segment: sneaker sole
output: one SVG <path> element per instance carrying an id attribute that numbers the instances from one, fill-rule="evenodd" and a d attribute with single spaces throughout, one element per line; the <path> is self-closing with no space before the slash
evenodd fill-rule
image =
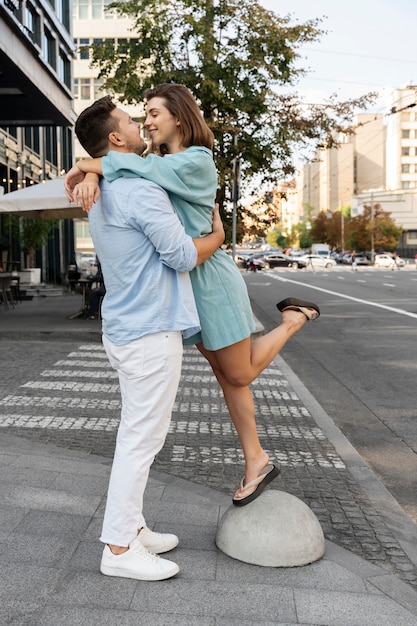
<path id="1" fill-rule="evenodd" d="M 181 570 L 176 564 L 171 571 L 164 574 L 146 575 L 147 574 L 140 575 L 125 569 L 117 567 L 118 568 L 109 567 L 101 565 L 100 567 L 100 571 L 103 575 L 117 577 L 127 578 L 146 581 L 153 581 L 164 580 L 173 577 Z"/>

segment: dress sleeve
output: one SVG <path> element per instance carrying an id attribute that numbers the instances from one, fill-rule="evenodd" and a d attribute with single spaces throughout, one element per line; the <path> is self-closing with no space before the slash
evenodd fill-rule
<path id="1" fill-rule="evenodd" d="M 189 202 L 200 202 L 201 194 L 206 192 L 208 185 L 212 184 L 214 171 L 214 180 L 217 180 L 213 161 L 210 153 L 194 151 L 191 155 L 186 151 L 164 157 L 151 154 L 144 158 L 132 153 L 122 153 L 111 151 L 102 160 L 103 176 L 110 182 L 120 177 L 134 178 L 139 176 L 159 185 L 168 192 L 176 195 Z"/>

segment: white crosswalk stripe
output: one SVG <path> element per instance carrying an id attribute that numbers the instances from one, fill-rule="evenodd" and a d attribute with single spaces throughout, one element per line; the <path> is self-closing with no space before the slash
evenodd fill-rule
<path id="1" fill-rule="evenodd" d="M 102 345 L 85 344 L 55 363 L 53 367 L 39 372 L 39 380 L 31 380 L 21 384 L 19 393 L 7 395 L 0 400 L 0 406 L 8 412 L 0 415 L 0 428 L 13 427 L 32 429 L 39 428 L 64 431 L 73 430 L 115 432 L 118 428 L 120 408 L 119 387 L 114 381 L 118 375 L 111 369 Z M 184 354 L 180 387 L 169 432 L 174 438 L 171 455 L 171 463 L 209 462 L 229 464 L 242 463 L 243 459 L 240 447 L 226 445 L 237 437 L 226 408 L 221 391 L 206 360 L 198 354 L 186 349 Z M 322 454 L 316 451 L 284 451 L 278 442 L 288 440 L 318 443 L 327 440 L 319 427 L 297 426 L 297 421 L 309 415 L 308 410 L 300 404 L 297 394 L 290 389 L 279 368 L 271 364 L 251 386 L 260 416 L 292 420 L 291 425 L 284 423 L 258 423 L 259 437 L 267 437 L 275 448 L 269 451 L 280 465 L 333 467 L 340 469 L 345 467 L 340 458 L 332 452 Z M 227 437 L 227 442 L 220 448 L 215 445 L 207 446 L 203 442 L 196 446 L 187 445 L 188 437 L 198 436 Z M 64 410 L 79 412 L 77 416 L 52 414 Z M 186 443 L 175 442 L 175 437 L 186 437 Z M 118 398 L 105 398 L 106 394 L 116 394 Z M 41 415 L 36 413 L 46 411 L 53 413 Z M 12 411 L 17 408 L 26 413 Z M 91 382 L 82 382 L 87 377 Z"/>

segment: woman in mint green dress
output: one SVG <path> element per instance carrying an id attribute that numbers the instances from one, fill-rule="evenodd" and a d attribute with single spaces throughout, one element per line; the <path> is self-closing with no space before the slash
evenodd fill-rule
<path id="1" fill-rule="evenodd" d="M 200 318 L 201 332 L 186 342 L 196 345 L 209 362 L 222 388 L 229 411 L 242 445 L 245 461 L 245 475 L 233 498 L 234 504 L 241 506 L 255 499 L 270 481 L 278 475 L 279 469 L 271 463 L 268 454 L 261 446 L 256 429 L 254 401 L 248 385 L 268 366 L 288 340 L 309 320 L 319 316 L 318 307 L 312 303 L 289 300 L 276 306 L 282 311 L 282 323 L 273 330 L 251 342 L 250 336 L 255 327 L 246 285 L 234 261 L 221 249 L 190 273 L 197 308 Z M 211 233 L 212 216 L 217 186 L 217 176 L 212 155 L 213 135 L 203 119 L 197 103 L 189 90 L 181 85 L 167 83 L 146 91 L 147 113 L 145 124 L 153 146 L 160 152 L 143 158 L 135 154 L 112 151 L 102 158 L 77 162 L 66 176 L 66 188 L 70 198 L 80 201 L 84 209 L 89 210 L 100 193 L 96 176 L 89 174 L 84 182 L 80 183 L 86 173 L 102 174 L 109 181 L 122 176 L 129 177 L 141 176 L 161 186 L 166 190 L 187 234 L 195 238 Z"/>

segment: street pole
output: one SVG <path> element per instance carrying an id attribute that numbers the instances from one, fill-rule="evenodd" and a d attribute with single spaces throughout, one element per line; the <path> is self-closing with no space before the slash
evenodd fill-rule
<path id="1" fill-rule="evenodd" d="M 372 191 L 371 193 L 371 259 L 372 265 L 374 262 L 375 255 L 374 236 L 374 196 Z"/>
<path id="2" fill-rule="evenodd" d="M 235 261 L 236 251 L 236 236 L 237 214 L 237 206 L 239 198 L 240 178 L 240 160 L 236 153 L 236 156 L 233 162 L 233 177 L 232 200 L 233 204 L 232 213 L 232 257 Z M 237 149 L 238 142 L 237 134 L 234 137 L 234 144 Z"/>

